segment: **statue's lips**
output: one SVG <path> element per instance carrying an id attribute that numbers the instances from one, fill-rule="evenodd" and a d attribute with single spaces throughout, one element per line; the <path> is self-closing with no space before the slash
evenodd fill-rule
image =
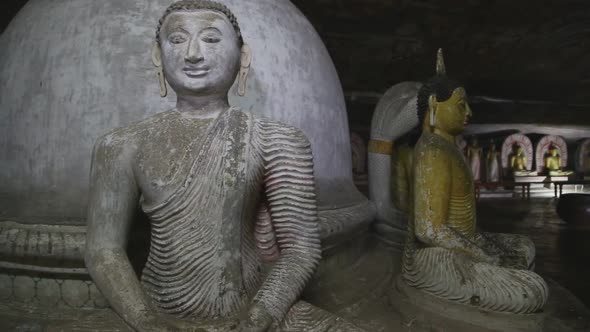
<path id="1" fill-rule="evenodd" d="M 184 69 L 183 67 L 183 72 L 189 77 L 193 78 L 206 76 L 209 72 L 209 68 L 207 67 L 185 67 Z"/>

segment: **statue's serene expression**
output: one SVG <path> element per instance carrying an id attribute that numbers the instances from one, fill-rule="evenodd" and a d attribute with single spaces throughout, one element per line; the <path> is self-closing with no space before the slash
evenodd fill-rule
<path id="1" fill-rule="evenodd" d="M 232 25 L 226 16 L 219 12 L 211 10 L 199 10 L 187 12 L 176 12 L 169 15 L 164 21 L 160 34 L 160 45 L 163 70 L 169 84 L 178 95 L 196 95 L 227 94 L 237 75 L 240 62 L 240 48 L 238 36 Z"/>
<path id="2" fill-rule="evenodd" d="M 453 92 L 451 96 L 448 100 L 436 103 L 436 122 L 435 127 L 443 131 L 453 135 L 457 135 L 464 131 L 466 125 L 467 125 L 472 114 L 471 110 L 467 102 L 467 98 L 465 90 L 461 87 L 457 87 Z"/>

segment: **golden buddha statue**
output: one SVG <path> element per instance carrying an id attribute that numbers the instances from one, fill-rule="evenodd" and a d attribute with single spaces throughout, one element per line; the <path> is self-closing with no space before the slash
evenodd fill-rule
<path id="1" fill-rule="evenodd" d="M 531 240 L 521 235 L 481 233 L 476 229 L 476 203 L 474 193 L 474 179 L 468 166 L 455 144 L 455 137 L 463 131 L 472 114 L 464 88 L 445 76 L 442 54 L 439 50 L 436 76 L 426 82 L 420 90 L 418 96 L 418 116 L 422 124 L 422 134 L 414 150 L 414 211 L 409 223 L 409 234 L 404 253 L 404 262 L 400 285 L 404 288 L 444 300 L 472 306 L 488 311 L 516 313 L 533 313 L 543 308 L 548 296 L 548 287 L 540 276 L 529 270 L 533 266 L 535 249 Z"/>
<path id="2" fill-rule="evenodd" d="M 567 171 L 561 170 L 561 157 L 557 148 L 554 144 L 550 144 L 548 155 L 545 157 L 544 164 L 549 176 L 568 176 L 574 173 L 571 171 Z"/>
<path id="3" fill-rule="evenodd" d="M 536 175 L 538 172 L 527 170 L 527 158 L 522 147 L 516 143 L 513 148 L 514 152 L 510 155 L 510 168 L 514 176 L 521 176 Z"/>

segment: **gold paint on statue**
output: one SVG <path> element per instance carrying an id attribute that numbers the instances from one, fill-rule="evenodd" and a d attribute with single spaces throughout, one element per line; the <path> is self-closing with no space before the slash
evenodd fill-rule
<path id="1" fill-rule="evenodd" d="M 475 218 L 472 212 L 473 181 L 470 176 L 470 172 L 462 157 L 454 144 L 455 136 L 462 132 L 472 114 L 471 110 L 466 100 L 466 94 L 464 89 L 460 87 L 454 90 L 450 98 L 439 103 L 434 95 L 430 97 L 428 113 L 425 118 L 425 125 L 431 128 L 432 133 L 424 132 L 416 149 L 416 154 L 420 159 L 415 166 L 417 181 L 415 188 L 415 219 L 422 221 L 415 225 L 418 238 L 424 242 L 437 246 L 451 246 L 477 257 L 484 255 L 482 251 L 471 243 L 475 234 Z M 435 114 L 435 126 L 431 125 L 431 116 Z M 442 176 L 441 172 L 446 173 L 450 176 Z M 433 193 L 447 193 L 438 195 Z M 457 232 L 461 237 L 456 237 Z"/>
<path id="2" fill-rule="evenodd" d="M 550 176 L 568 176 L 574 173 L 571 171 L 565 171 L 561 170 L 561 157 L 558 150 L 554 145 L 549 148 L 549 155 L 545 157 L 545 167 L 548 172 Z"/>
<path id="3" fill-rule="evenodd" d="M 384 141 L 380 140 L 370 140 L 369 143 L 368 148 L 368 152 L 371 153 L 375 153 L 387 155 L 392 155 L 393 153 L 393 142 Z"/>
<path id="4" fill-rule="evenodd" d="M 511 155 L 510 160 L 510 168 L 514 176 L 526 176 L 537 175 L 536 171 L 527 170 L 526 163 L 527 165 L 527 158 L 522 147 L 519 145 L 516 146 L 516 151 Z"/>
<path id="5" fill-rule="evenodd" d="M 522 147 L 518 146 L 517 151 L 516 149 L 516 154 L 512 155 L 510 159 L 510 165 L 512 170 L 515 171 L 526 171 L 526 164 L 527 160 Z"/>

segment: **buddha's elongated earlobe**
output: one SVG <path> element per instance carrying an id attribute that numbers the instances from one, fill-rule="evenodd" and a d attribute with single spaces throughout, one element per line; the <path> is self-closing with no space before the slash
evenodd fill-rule
<path id="1" fill-rule="evenodd" d="M 241 57 L 239 74 L 238 79 L 238 95 L 243 96 L 245 95 L 247 86 L 246 84 L 252 60 L 252 53 L 251 49 L 247 44 L 243 44 L 241 51 Z"/>
<path id="2" fill-rule="evenodd" d="M 429 105 L 430 121 L 429 125 L 433 128 L 436 124 L 436 97 L 435 95 L 431 95 L 429 98 Z"/>
<path id="3" fill-rule="evenodd" d="M 162 65 L 161 56 L 161 50 L 160 46 L 158 42 L 154 42 L 152 50 L 152 61 L 156 69 L 156 74 L 158 78 L 159 85 L 160 91 L 160 97 L 167 97 L 167 88 L 166 81 Z"/>

